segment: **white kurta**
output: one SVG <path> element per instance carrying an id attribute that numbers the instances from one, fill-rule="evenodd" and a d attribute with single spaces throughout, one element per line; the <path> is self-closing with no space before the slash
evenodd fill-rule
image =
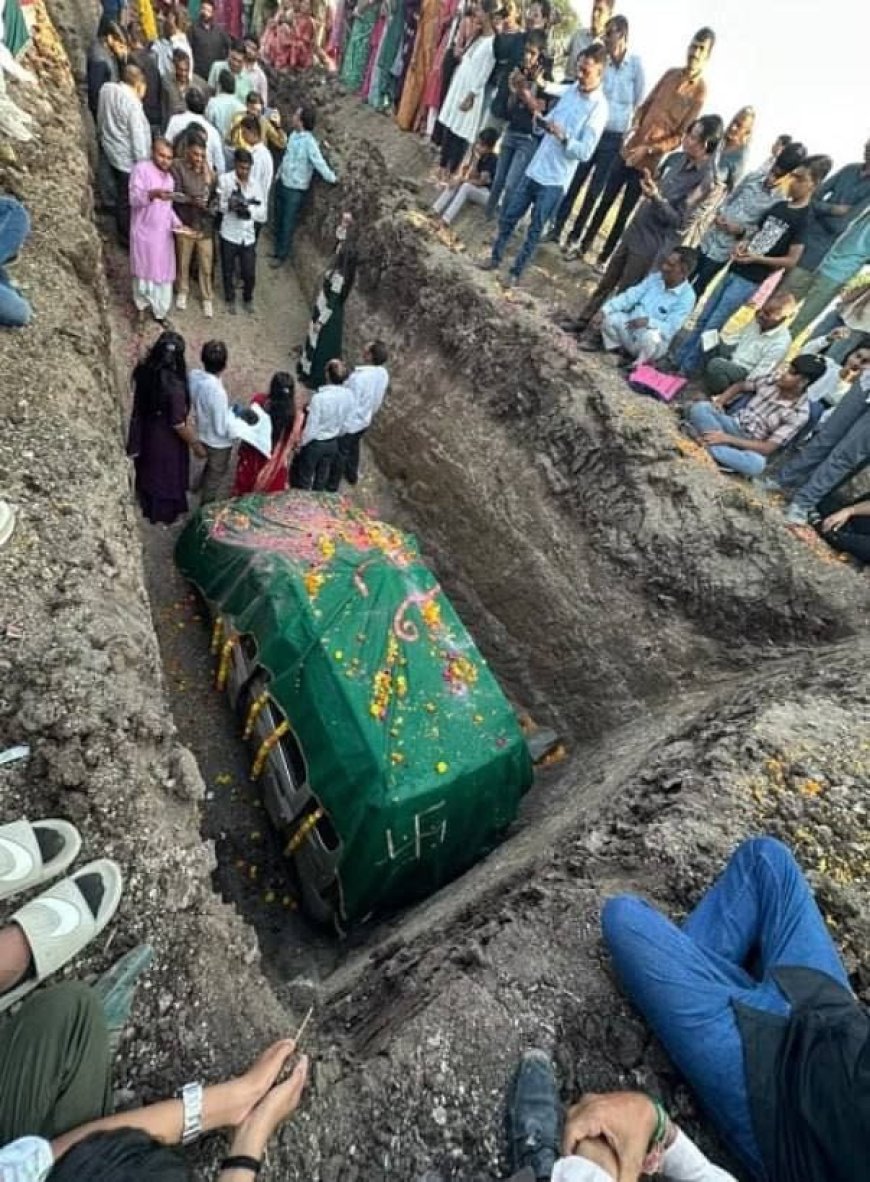
<path id="1" fill-rule="evenodd" d="M 494 36 L 477 38 L 466 51 L 453 76 L 450 87 L 439 112 L 439 121 L 456 135 L 470 143 L 475 140 L 481 120 L 484 89 L 496 62 L 493 49 Z M 464 111 L 460 110 L 460 105 L 470 92 L 475 97 L 471 109 Z"/>

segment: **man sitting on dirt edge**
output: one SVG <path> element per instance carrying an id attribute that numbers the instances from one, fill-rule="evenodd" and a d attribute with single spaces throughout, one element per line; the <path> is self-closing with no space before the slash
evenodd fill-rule
<path id="1" fill-rule="evenodd" d="M 721 876 L 679 927 L 637 896 L 621 896 L 607 901 L 602 914 L 603 934 L 620 983 L 697 1095 L 720 1135 L 754 1179 L 782 1182 L 864 1182 L 870 1150 L 870 1016 L 854 997 L 845 969 L 802 872 L 788 849 L 774 838 L 746 840 L 734 853 Z M 588 1096 L 569 1110 L 559 1158 L 560 1109 L 552 1068 L 543 1052 L 529 1052 L 522 1061 L 507 1108 L 510 1149 L 516 1179 L 552 1179 L 556 1182 L 607 1182 L 662 1171 L 677 1182 L 735 1182 L 731 1174 L 711 1164 L 671 1122 L 659 1101 L 638 1092 Z"/>

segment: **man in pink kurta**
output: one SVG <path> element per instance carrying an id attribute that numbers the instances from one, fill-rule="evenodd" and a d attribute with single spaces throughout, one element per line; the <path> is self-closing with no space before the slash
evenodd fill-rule
<path id="1" fill-rule="evenodd" d="M 130 261 L 134 304 L 141 315 L 150 307 L 156 320 L 163 323 L 171 306 L 173 284 L 176 273 L 176 257 L 173 229 L 181 225 L 172 205 L 174 179 L 170 171 L 173 159 L 172 147 L 165 139 L 156 139 L 153 144 L 151 160 L 137 163 L 131 171 L 129 188 L 131 212 Z"/>

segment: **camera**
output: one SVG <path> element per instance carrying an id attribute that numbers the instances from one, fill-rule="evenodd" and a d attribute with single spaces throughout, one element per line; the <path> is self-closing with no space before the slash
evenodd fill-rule
<path id="1" fill-rule="evenodd" d="M 240 186 L 233 191 L 228 200 L 228 209 L 238 217 L 243 220 L 249 220 L 252 216 L 251 211 L 251 207 L 261 205 L 260 199 L 254 198 L 246 198 L 243 193 Z"/>

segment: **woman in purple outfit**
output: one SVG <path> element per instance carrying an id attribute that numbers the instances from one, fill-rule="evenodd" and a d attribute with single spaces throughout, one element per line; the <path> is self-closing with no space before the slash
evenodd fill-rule
<path id="1" fill-rule="evenodd" d="M 136 493 L 144 516 L 153 523 L 171 524 L 187 511 L 187 492 L 189 481 L 189 452 L 203 458 L 207 455 L 190 424 L 190 400 L 185 362 L 185 342 L 179 334 L 166 330 L 159 337 L 145 358 L 133 371 L 133 406 L 129 429 L 127 452 L 134 462 Z"/>

